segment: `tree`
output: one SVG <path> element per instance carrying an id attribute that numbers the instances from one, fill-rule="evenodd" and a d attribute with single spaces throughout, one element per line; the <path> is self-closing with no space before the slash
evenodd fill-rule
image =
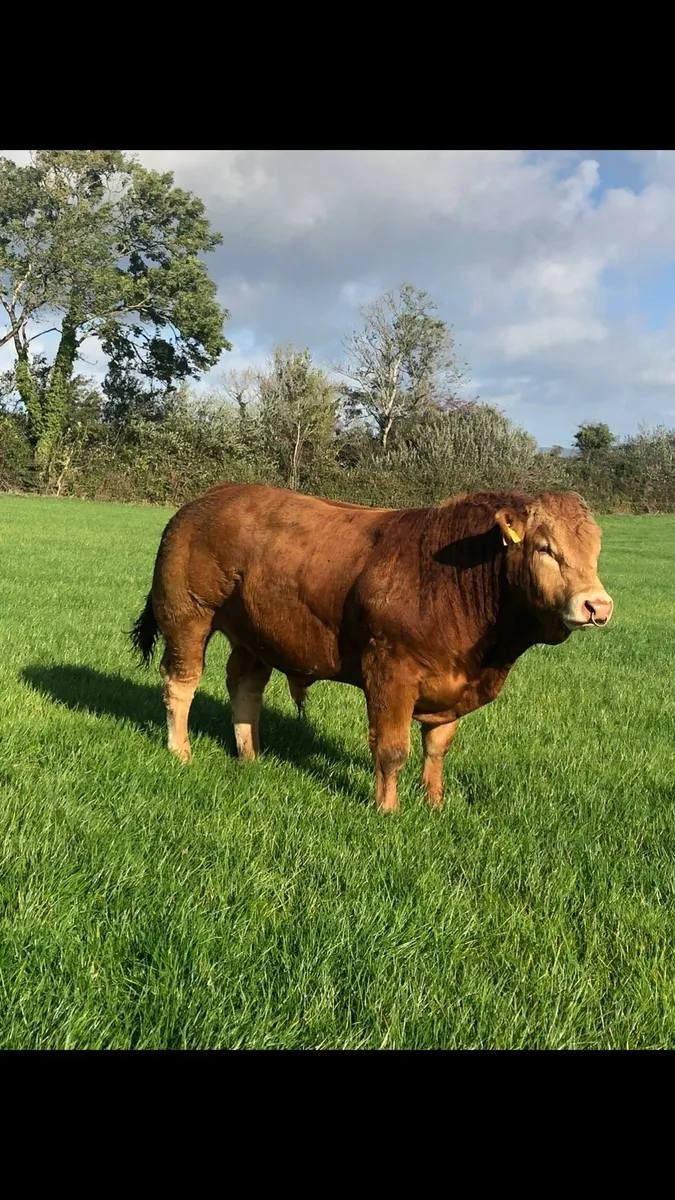
<path id="1" fill-rule="evenodd" d="M 454 340 L 446 322 L 436 316 L 436 306 L 428 293 L 404 282 L 397 290 L 389 291 L 360 309 L 364 325 L 343 340 L 348 362 L 336 369 L 348 382 L 345 388 L 345 407 L 348 415 L 363 415 L 375 425 L 380 446 L 385 450 L 392 427 L 396 421 L 424 410 L 439 411 L 455 408 L 462 403 L 457 397 L 457 391 L 464 382 L 463 366 L 455 357 Z"/>
<path id="2" fill-rule="evenodd" d="M 259 374 L 258 382 L 261 417 L 269 451 L 275 459 L 282 478 L 286 478 L 288 487 L 295 491 L 300 485 L 306 468 L 334 455 L 333 443 L 337 412 L 337 396 L 335 388 L 324 370 L 313 367 L 310 352 L 285 346 L 275 348 L 268 369 Z"/>
<path id="3" fill-rule="evenodd" d="M 580 425 L 574 437 L 575 442 L 579 452 L 583 457 L 608 450 L 616 440 L 609 427 L 606 423 L 595 423 L 587 422 Z"/>
<path id="4" fill-rule="evenodd" d="M 242 370 L 230 370 L 223 375 L 222 382 L 222 390 L 230 401 L 236 403 L 242 420 L 246 417 L 248 407 L 257 398 L 258 382 L 258 375 L 253 368 L 246 368 Z"/>
<path id="5" fill-rule="evenodd" d="M 158 381 L 165 389 L 212 366 L 228 344 L 222 332 L 228 314 L 216 301 L 216 288 L 198 254 L 213 250 L 223 239 L 211 229 L 201 200 L 173 185 L 173 176 L 146 170 L 117 150 L 36 150 L 28 167 L 0 158 L 0 300 L 7 326 L 0 333 L 0 344 L 13 343 L 16 355 L 15 383 L 27 414 L 30 439 L 38 467 L 45 477 L 65 426 L 68 388 L 83 340 L 93 335 L 99 338 L 110 365 L 110 375 L 118 387 L 123 374 Z M 40 386 L 30 354 L 30 342 L 47 331 L 60 335 L 45 387 Z"/>

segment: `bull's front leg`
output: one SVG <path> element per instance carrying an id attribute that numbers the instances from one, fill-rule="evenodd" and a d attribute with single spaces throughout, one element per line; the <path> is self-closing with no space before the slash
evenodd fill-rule
<path id="1" fill-rule="evenodd" d="M 410 729 L 416 697 L 416 686 L 403 675 L 397 676 L 387 671 L 368 675 L 365 688 L 369 721 L 369 742 L 376 772 L 376 803 L 381 812 L 397 812 L 400 807 L 397 791 L 397 779 L 408 758 L 410 747 Z"/>

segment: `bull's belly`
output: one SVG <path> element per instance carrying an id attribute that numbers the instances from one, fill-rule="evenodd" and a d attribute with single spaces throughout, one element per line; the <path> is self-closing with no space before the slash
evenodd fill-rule
<path id="1" fill-rule="evenodd" d="M 290 611 L 280 608 L 276 613 L 267 613 L 267 619 L 253 619 L 238 595 L 230 598 L 215 615 L 214 628 L 224 633 L 233 645 L 241 645 L 269 666 L 286 674 L 295 676 L 309 682 L 339 678 L 341 674 L 341 663 L 337 637 L 320 622 L 303 611 Z"/>

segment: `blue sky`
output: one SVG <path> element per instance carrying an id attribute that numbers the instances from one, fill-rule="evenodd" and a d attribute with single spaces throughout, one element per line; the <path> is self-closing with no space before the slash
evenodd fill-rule
<path id="1" fill-rule="evenodd" d="M 606 420 L 618 435 L 633 433 L 640 423 L 675 425 L 675 151 L 588 150 L 460 151 L 141 151 L 135 152 L 145 165 L 174 172 L 176 181 L 204 198 L 213 224 L 224 234 L 224 246 L 210 257 L 210 268 L 231 318 L 226 333 L 234 346 L 205 383 L 217 382 L 226 369 L 260 365 L 275 343 L 289 341 L 309 347 L 318 359 L 334 361 L 341 357 L 341 338 L 358 323 L 358 304 L 406 279 L 431 292 L 452 328 L 472 378 L 468 393 L 498 405 L 545 444 L 569 444 L 580 420 Z M 82 370 L 100 378 L 106 366 L 94 342 L 84 347 Z M 0 151 L 25 162 L 26 151 Z M 0 370 L 12 355 L 8 347 L 0 358 Z"/>

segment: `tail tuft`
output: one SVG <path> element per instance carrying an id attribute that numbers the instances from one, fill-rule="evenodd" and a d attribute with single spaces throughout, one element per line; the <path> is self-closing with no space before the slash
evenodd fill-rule
<path id="1" fill-rule="evenodd" d="M 153 609 L 151 593 L 149 593 L 143 610 L 130 631 L 130 640 L 135 651 L 143 661 L 144 665 L 148 667 L 152 658 L 157 640 L 159 636 L 159 630 Z"/>

